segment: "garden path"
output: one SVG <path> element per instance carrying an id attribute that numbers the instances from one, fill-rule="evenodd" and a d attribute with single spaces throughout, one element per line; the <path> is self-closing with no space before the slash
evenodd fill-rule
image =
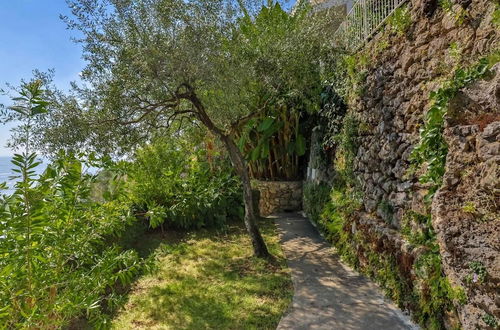
<path id="1" fill-rule="evenodd" d="M 269 217 L 275 219 L 280 236 L 281 243 L 291 271 L 295 291 L 292 303 L 288 311 L 282 318 L 278 326 L 278 330 L 291 329 L 308 329 L 351 330 L 358 329 L 375 330 L 418 329 L 403 312 L 384 296 L 379 287 L 367 278 L 363 276 L 341 263 L 339 257 L 322 237 L 308 219 L 298 214 L 289 213 Z"/>

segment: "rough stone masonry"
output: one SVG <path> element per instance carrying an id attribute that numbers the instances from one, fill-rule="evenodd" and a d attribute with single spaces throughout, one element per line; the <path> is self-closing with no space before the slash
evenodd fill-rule
<path id="1" fill-rule="evenodd" d="M 297 211 L 302 208 L 302 181 L 261 181 L 255 180 L 253 183 L 254 189 L 259 190 L 259 211 L 261 216 L 266 216 L 275 213 Z"/>
<path id="2" fill-rule="evenodd" d="M 487 0 L 456 1 L 449 12 L 439 8 L 436 0 L 412 0 L 409 6 L 413 23 L 405 35 L 378 34 L 365 46 L 371 56 L 363 95 L 349 103 L 349 111 L 354 111 L 368 129 L 363 130 L 355 163 L 355 173 L 362 183 L 364 198 L 364 208 L 353 225 L 353 229 L 378 251 L 392 254 L 409 282 L 416 281 L 411 267 L 422 251 L 411 246 L 401 235 L 401 222 L 405 212 L 431 213 L 433 225 L 436 232 L 445 272 L 452 284 L 465 289 L 466 301 L 456 305 L 459 322 L 464 329 L 489 328 L 485 320 L 490 316 L 500 320 L 500 220 L 499 216 L 500 196 L 500 65 L 493 68 L 493 74 L 461 91 L 451 103 L 444 134 L 449 149 L 443 185 L 436 194 L 431 207 L 423 201 L 429 187 L 418 183 L 418 173 L 411 175 L 409 156 L 418 139 L 424 116 L 429 106 L 429 94 L 440 86 L 457 62 L 457 55 L 452 53 L 452 44 L 459 52 L 458 65 L 466 66 L 500 47 L 500 28 L 492 19 L 497 3 Z M 473 265 L 484 268 L 485 278 L 480 280 L 473 276 Z M 384 203 L 391 206 L 391 217 L 379 206 Z M 455 316 L 449 316 L 448 327 L 456 323 Z M 456 16 L 458 12 L 466 13 L 463 20 Z M 358 257 L 363 262 L 363 249 Z M 389 44 L 382 50 L 381 43 Z"/>

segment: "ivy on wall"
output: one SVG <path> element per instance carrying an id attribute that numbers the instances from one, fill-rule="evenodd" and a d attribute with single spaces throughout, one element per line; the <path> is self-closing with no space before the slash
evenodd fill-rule
<path id="1" fill-rule="evenodd" d="M 424 184 L 429 183 L 430 187 L 427 200 L 431 200 L 437 190 L 441 186 L 445 168 L 446 158 L 448 151 L 448 147 L 443 135 L 445 120 L 450 102 L 456 95 L 458 91 L 475 81 L 485 76 L 491 67 L 499 61 L 498 56 L 496 53 L 480 60 L 474 65 L 468 68 L 458 68 L 451 79 L 447 81 L 436 91 L 430 93 L 431 106 L 424 118 L 424 126 L 420 132 L 420 139 L 413 150 L 410 156 L 410 160 L 413 164 L 413 169 L 425 168 L 424 174 L 419 177 L 419 181 Z"/>
<path id="2" fill-rule="evenodd" d="M 393 14 L 387 19 L 387 25 L 390 31 L 395 33 L 399 35 L 404 35 L 413 22 L 412 23 L 411 15 L 410 11 L 407 5 L 403 5 L 395 10 Z"/>
<path id="3" fill-rule="evenodd" d="M 321 95 L 322 107 L 320 111 L 321 124 L 323 133 L 323 146 L 326 148 L 332 148 L 336 146 L 336 142 L 335 137 L 341 132 L 343 119 L 347 111 L 347 105 L 339 94 L 334 90 L 333 86 L 329 86 L 324 89 Z"/>

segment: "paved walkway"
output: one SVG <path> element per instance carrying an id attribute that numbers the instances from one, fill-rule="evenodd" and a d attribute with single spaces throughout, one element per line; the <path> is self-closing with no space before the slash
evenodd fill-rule
<path id="1" fill-rule="evenodd" d="M 319 234 L 314 226 L 305 218 L 297 214 L 280 214 L 274 217 L 277 224 L 283 249 L 292 272 L 292 277 L 295 291 L 292 304 L 278 325 L 278 329 L 315 329 L 344 330 L 365 329 L 369 330 L 418 329 L 398 308 L 385 298 L 383 294 L 375 284 L 365 277 L 345 266 L 339 260 L 338 255 L 334 254 L 330 246 Z"/>

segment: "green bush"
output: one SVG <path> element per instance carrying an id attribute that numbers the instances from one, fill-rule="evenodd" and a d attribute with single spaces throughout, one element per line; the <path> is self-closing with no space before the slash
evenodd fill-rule
<path id="1" fill-rule="evenodd" d="M 312 182 L 308 182 L 304 184 L 303 203 L 303 208 L 306 213 L 315 223 L 319 222 L 321 214 L 325 205 L 326 205 L 330 198 L 330 193 L 331 187 L 325 183 L 321 183 L 317 184 Z"/>
<path id="2" fill-rule="evenodd" d="M 55 329 L 69 324 L 72 320 L 86 316 L 96 328 L 106 326 L 108 319 L 104 311 L 112 311 L 121 300 L 120 287 L 128 284 L 144 268 L 144 264 L 135 251 L 123 249 L 118 242 L 120 236 L 135 219 L 130 213 L 127 200 L 117 184 L 113 196 L 104 193 L 101 204 L 94 201 L 91 194 L 96 176 L 86 173 L 85 168 L 96 166 L 98 162 L 91 155 L 85 164 L 75 155 L 59 154 L 39 177 L 35 174 L 38 163 L 36 154 L 31 152 L 33 123 L 41 114 L 48 113 L 48 103 L 43 99 L 44 91 L 40 80 L 23 83 L 13 106 L 9 107 L 20 124 L 14 131 L 15 148 L 23 150 L 23 154 L 16 154 L 12 160 L 16 182 L 14 194 L 0 196 L 0 329 Z M 7 187 L 0 183 L 0 189 Z"/>
<path id="3" fill-rule="evenodd" d="M 335 187 L 330 193 L 330 198 L 328 202 L 325 206 L 321 215 L 320 224 L 326 231 L 330 239 L 335 243 L 339 240 L 345 223 L 349 220 L 353 214 L 361 208 L 362 199 L 361 194 L 354 189 L 343 187 Z"/>
<path id="4" fill-rule="evenodd" d="M 211 163 L 207 161 L 207 153 L 198 145 L 191 145 L 185 141 L 180 140 L 158 141 L 137 151 L 135 161 L 129 165 L 128 175 L 133 203 L 147 216 L 153 228 L 164 224 L 168 226 L 184 229 L 223 225 L 228 218 L 241 218 L 244 212 L 241 188 L 238 180 L 233 174 L 228 165 L 222 160 L 215 160 Z"/>
<path id="5" fill-rule="evenodd" d="M 119 286 L 126 285 L 143 269 L 144 264 L 135 251 L 123 249 L 116 243 L 120 235 L 135 221 L 124 198 L 120 198 L 96 203 L 89 197 L 95 175 L 84 174 L 82 162 L 74 156 L 61 155 L 41 176 L 35 177 L 34 170 L 38 164 L 35 154 L 23 154 L 14 156 L 13 162 L 18 178 L 13 195 L 3 195 L 0 200 L 0 328 L 33 328 L 46 329 L 64 326 L 76 318 L 87 316 L 96 327 L 107 323 L 107 318 L 102 309 L 110 310 L 117 303 Z"/>

